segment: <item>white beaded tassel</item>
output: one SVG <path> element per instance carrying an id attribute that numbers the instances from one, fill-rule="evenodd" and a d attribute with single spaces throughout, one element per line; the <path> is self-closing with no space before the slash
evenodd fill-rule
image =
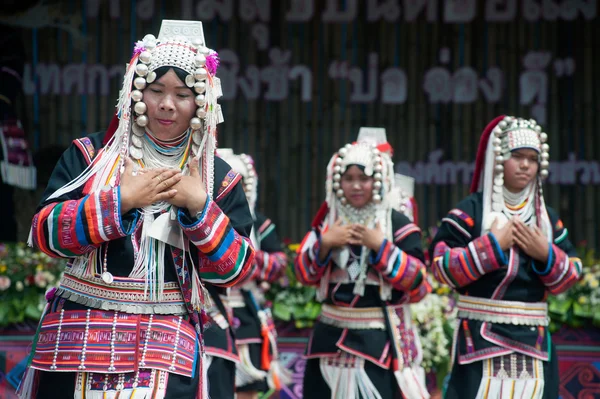
<path id="1" fill-rule="evenodd" d="M 50 368 L 51 370 L 55 371 L 57 368 L 56 364 L 57 360 L 59 347 L 62 324 L 64 316 L 64 309 L 61 309 L 59 319 L 56 335 L 55 349 L 54 351 L 52 364 Z"/>
<path id="2" fill-rule="evenodd" d="M 81 361 L 79 366 L 78 369 L 82 371 L 86 369 L 85 364 L 87 347 L 87 343 L 89 335 L 89 329 L 90 317 L 91 309 L 86 310 L 86 318 L 84 335 L 83 340 L 82 350 L 81 357 Z"/>

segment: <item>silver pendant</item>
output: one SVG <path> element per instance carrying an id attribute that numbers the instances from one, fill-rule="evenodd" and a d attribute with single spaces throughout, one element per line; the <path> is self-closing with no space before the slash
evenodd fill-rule
<path id="1" fill-rule="evenodd" d="M 142 151 L 138 148 L 134 146 L 130 146 L 130 154 L 134 159 L 139 160 L 143 158 L 143 154 Z"/>
<path id="2" fill-rule="evenodd" d="M 142 137 L 145 135 L 145 129 L 141 127 L 134 123 L 133 125 L 132 123 L 132 132 L 133 132 L 135 136 Z"/>
<path id="3" fill-rule="evenodd" d="M 141 137 L 138 136 L 134 134 L 134 135 L 131 136 L 131 141 L 134 146 L 138 148 L 141 148 L 142 146 L 142 141 Z"/>
<path id="4" fill-rule="evenodd" d="M 107 284 L 111 284 L 114 280 L 113 276 L 110 272 L 106 271 L 102 273 L 101 277 L 103 281 Z"/>

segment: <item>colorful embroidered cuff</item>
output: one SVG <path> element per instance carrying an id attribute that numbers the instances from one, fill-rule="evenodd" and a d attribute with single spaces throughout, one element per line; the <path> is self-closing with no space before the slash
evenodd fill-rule
<path id="1" fill-rule="evenodd" d="M 372 249 L 369 253 L 369 263 L 372 265 L 376 265 L 380 263 L 384 252 L 389 242 L 386 238 L 385 238 L 376 254 Z"/>
<path id="2" fill-rule="evenodd" d="M 496 252 L 499 258 L 502 265 L 507 265 L 508 263 L 506 256 L 504 252 L 501 248 L 494 234 L 490 232 L 489 233 L 490 239 L 494 245 L 496 249 Z"/>
<path id="3" fill-rule="evenodd" d="M 576 283 L 581 276 L 582 266 L 581 259 L 574 257 L 569 257 L 562 249 L 553 244 L 551 260 L 551 265 L 547 274 L 539 274 L 540 279 L 551 293 L 555 295 L 564 292 Z"/>
<path id="4" fill-rule="evenodd" d="M 473 261 L 476 270 L 475 274 L 483 275 L 498 269 L 501 267 L 506 265 L 506 258 L 493 234 L 489 233 L 471 241 L 468 245 L 470 256 Z"/>
<path id="5" fill-rule="evenodd" d="M 121 214 L 121 200 L 120 185 L 115 188 L 117 191 L 117 195 L 118 199 L 117 204 L 117 212 L 120 216 L 120 222 L 122 229 L 126 235 L 131 235 L 137 223 L 139 217 L 139 213 L 136 209 L 132 209 L 125 214 Z"/>
<path id="6" fill-rule="evenodd" d="M 180 224 L 183 228 L 193 228 L 195 225 L 199 224 L 206 214 L 207 210 L 209 209 L 209 205 L 213 205 L 213 201 L 208 195 L 203 209 L 199 214 L 193 216 L 189 214 L 188 210 L 186 209 L 179 208 L 177 217 Z"/>
<path id="7" fill-rule="evenodd" d="M 536 266 L 536 264 L 542 263 L 540 262 L 532 261 L 532 267 L 534 271 L 535 272 L 539 275 L 543 276 L 547 275 L 550 271 L 552 266 L 555 262 L 556 258 L 554 254 L 553 247 L 552 243 L 549 243 L 548 255 L 548 259 L 546 263 L 544 271 L 540 271 Z"/>
<path id="8" fill-rule="evenodd" d="M 88 229 L 94 229 L 90 224 L 91 221 L 99 219 L 97 227 L 101 233 L 99 238 L 104 235 L 106 239 L 92 239 L 93 235 L 90 230 L 90 244 L 96 244 L 125 236 L 131 234 L 134 224 L 128 224 L 126 229 L 122 217 L 120 207 L 120 187 L 118 187 L 102 190 L 96 194 L 92 194 L 87 197 L 79 207 L 79 211 L 78 224 L 83 222 L 79 217 L 85 217 Z M 83 229 L 83 223 L 79 226 Z"/>
<path id="9" fill-rule="evenodd" d="M 320 234 L 319 233 L 317 240 L 314 245 L 312 251 L 314 254 L 314 261 L 317 266 L 322 267 L 327 266 L 331 259 L 332 253 L 331 249 L 328 253 L 325 259 L 321 263 L 320 258 L 320 252 L 322 239 Z"/>

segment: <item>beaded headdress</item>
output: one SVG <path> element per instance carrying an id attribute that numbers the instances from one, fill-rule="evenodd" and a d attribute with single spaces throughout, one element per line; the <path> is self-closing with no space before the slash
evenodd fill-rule
<path id="1" fill-rule="evenodd" d="M 499 116 L 489 123 L 484 130 L 481 137 L 478 150 L 475 169 L 471 186 L 471 192 L 483 191 L 483 210 L 482 233 L 488 232 L 494 220 L 499 219 L 501 223 L 507 220 L 506 213 L 504 179 L 504 162 L 510 159 L 512 151 L 525 148 L 536 150 L 540 156 L 538 175 L 527 189 L 531 194 L 531 200 L 527 205 L 534 207 L 533 211 L 536 217 L 536 223 L 547 235 L 552 234 L 543 197 L 542 181 L 549 175 L 549 146 L 546 142 L 547 136 L 535 120 L 519 118 L 510 116 Z"/>

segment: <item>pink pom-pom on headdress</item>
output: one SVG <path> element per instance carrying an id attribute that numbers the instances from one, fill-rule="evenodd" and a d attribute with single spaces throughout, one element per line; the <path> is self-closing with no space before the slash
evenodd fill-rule
<path id="1" fill-rule="evenodd" d="M 134 47 L 133 56 L 138 55 L 142 52 L 146 50 L 146 48 L 143 41 L 137 41 Z"/>
<path id="2" fill-rule="evenodd" d="M 206 56 L 206 67 L 211 76 L 215 76 L 220 62 L 217 52 L 212 52 Z"/>

